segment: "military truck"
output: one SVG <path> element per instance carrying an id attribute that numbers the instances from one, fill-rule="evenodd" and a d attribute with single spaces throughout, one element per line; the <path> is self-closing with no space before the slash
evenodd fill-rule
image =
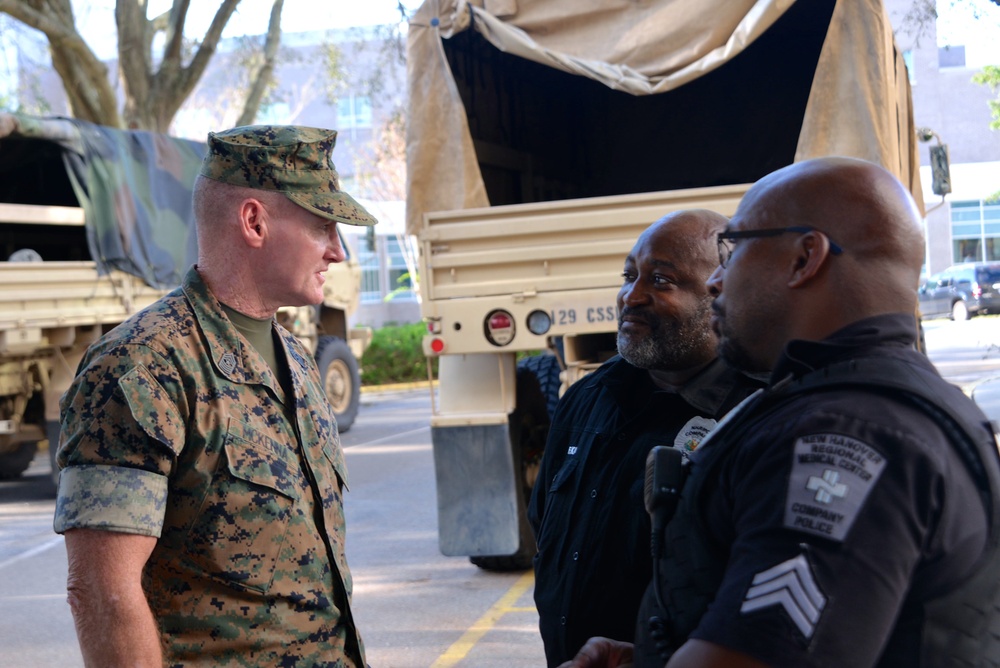
<path id="1" fill-rule="evenodd" d="M 120 131 L 75 120 L 0 114 L 0 433 L 0 480 L 21 475 L 46 439 L 53 459 L 59 438 L 59 398 L 67 388 L 89 343 L 178 285 L 197 253 L 191 213 L 191 192 L 205 148 L 203 144 L 142 131 Z M 341 430 L 349 429 L 357 413 L 360 393 L 359 360 L 372 334 L 369 328 L 348 328 L 348 317 L 357 307 L 360 294 L 360 265 L 347 245 L 347 261 L 329 266 L 322 306 L 280 310 L 278 319 L 314 352 Z"/>
<path id="2" fill-rule="evenodd" d="M 750 182 L 794 161 L 825 155 L 858 156 L 881 164 L 897 175 L 922 204 L 909 80 L 880 0 L 652 0 L 644 3 L 565 0 L 528 0 L 466 3 L 455 0 L 433 0 L 418 8 L 408 32 L 408 230 L 419 238 L 422 313 L 428 325 L 423 351 L 440 362 L 431 423 L 437 487 L 440 550 L 447 555 L 466 555 L 483 568 L 526 568 L 535 548 L 524 514 L 556 396 L 616 352 L 617 300 L 624 258 L 643 228 L 671 210 L 700 206 L 731 215 Z"/>

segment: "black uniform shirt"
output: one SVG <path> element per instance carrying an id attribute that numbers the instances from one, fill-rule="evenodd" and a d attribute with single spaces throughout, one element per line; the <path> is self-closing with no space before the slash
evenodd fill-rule
<path id="1" fill-rule="evenodd" d="M 573 657 L 587 639 L 597 635 L 632 641 L 640 599 L 651 576 L 650 525 L 643 501 L 645 458 L 655 444 L 690 448 L 696 445 L 724 413 L 762 385 L 716 360 L 676 392 L 657 389 L 646 372 L 617 357 L 570 388 L 557 406 L 529 511 L 539 550 L 535 558 L 535 599 L 548 663 L 551 667 Z"/>
<path id="2" fill-rule="evenodd" d="M 720 590 L 692 636 L 743 652 L 775 666 L 919 666 L 921 612 L 926 603 L 964 581 L 983 552 L 988 527 L 984 507 L 965 466 L 934 420 L 910 403 L 876 391 L 835 389 L 792 399 L 762 420 L 753 419 L 744 426 L 739 447 L 721 462 L 706 484 L 702 527 L 728 560 Z M 797 376 L 835 361 L 866 356 L 893 356 L 931 368 L 930 362 L 913 349 L 914 325 L 912 315 L 900 314 L 867 319 L 842 330 L 823 342 L 792 341 L 773 376 L 777 380 L 791 373 Z"/>

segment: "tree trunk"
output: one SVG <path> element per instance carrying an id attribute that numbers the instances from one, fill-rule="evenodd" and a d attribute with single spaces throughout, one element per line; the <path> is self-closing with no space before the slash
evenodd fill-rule
<path id="1" fill-rule="evenodd" d="M 108 75 L 108 68 L 95 55 L 77 31 L 69 0 L 0 0 L 0 11 L 43 33 L 49 42 L 53 67 L 62 80 L 72 115 L 77 118 L 113 127 L 123 127 L 117 107 L 117 100 Z"/>
<path id="2" fill-rule="evenodd" d="M 191 0 L 174 0 L 166 22 L 166 43 L 159 69 L 152 71 L 152 56 L 149 49 L 160 18 L 150 20 L 145 17 L 145 0 L 117 0 L 115 12 L 119 35 L 119 55 L 126 93 L 125 120 L 128 127 L 141 128 L 166 133 L 176 113 L 195 87 L 215 52 L 223 30 L 241 0 L 223 0 L 188 64 L 184 64 L 183 28 Z"/>

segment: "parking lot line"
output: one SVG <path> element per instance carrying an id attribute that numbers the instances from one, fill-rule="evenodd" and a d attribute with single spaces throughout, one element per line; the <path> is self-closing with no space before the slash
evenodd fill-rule
<path id="1" fill-rule="evenodd" d="M 516 581 L 508 591 L 432 664 L 430 668 L 450 668 L 457 665 L 473 648 L 487 632 L 491 630 L 505 614 L 534 610 L 531 608 L 513 607 L 520 598 L 534 583 L 533 571 L 529 570 Z"/>

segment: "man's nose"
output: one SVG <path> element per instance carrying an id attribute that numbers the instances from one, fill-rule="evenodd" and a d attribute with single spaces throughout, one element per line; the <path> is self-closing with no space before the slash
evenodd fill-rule
<path id="1" fill-rule="evenodd" d="M 640 279 L 637 279 L 630 284 L 623 286 L 621 290 L 621 294 L 622 302 L 626 305 L 636 305 L 644 303 L 649 300 L 649 294 L 647 288 Z"/>
<path id="2" fill-rule="evenodd" d="M 339 233 L 335 228 L 332 233 L 330 239 L 327 256 L 330 262 L 336 263 L 341 262 L 346 258 L 346 253 L 340 237 Z"/>
<path id="3" fill-rule="evenodd" d="M 725 270 L 720 264 L 714 270 L 706 282 L 706 286 L 711 296 L 716 297 L 722 292 L 723 286 L 723 278 Z"/>

